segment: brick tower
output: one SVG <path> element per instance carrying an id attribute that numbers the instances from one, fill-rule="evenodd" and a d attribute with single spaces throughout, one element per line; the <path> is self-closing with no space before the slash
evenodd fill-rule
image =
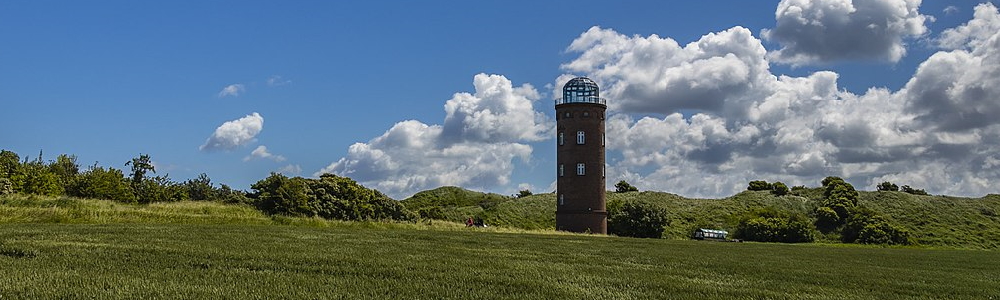
<path id="1" fill-rule="evenodd" d="M 599 88 L 593 80 L 585 77 L 577 77 L 564 84 L 562 98 L 555 101 L 557 127 L 557 197 L 556 230 L 607 234 L 607 220 L 605 186 L 605 122 L 606 100 L 600 97 Z"/>

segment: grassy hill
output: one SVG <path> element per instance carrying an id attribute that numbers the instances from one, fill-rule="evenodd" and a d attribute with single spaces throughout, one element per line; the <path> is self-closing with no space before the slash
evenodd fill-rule
<path id="1" fill-rule="evenodd" d="M 432 214 L 433 218 L 458 222 L 464 222 L 468 217 L 481 215 L 486 210 L 513 198 L 499 194 L 478 192 L 452 186 L 447 186 L 420 192 L 400 202 L 404 207 L 425 217 Z"/>
<path id="2" fill-rule="evenodd" d="M 661 239 L 637 239 L 538 231 L 511 232 L 506 229 L 469 228 L 453 223 L 420 224 L 348 222 L 265 216 L 245 207 L 187 202 L 146 205 L 129 205 L 100 200 L 14 196 L 0 198 L 0 290 L 2 299 L 87 298 L 111 299 L 134 298 L 206 298 L 475 299 L 872 299 L 986 299 L 1000 294 L 1000 254 L 994 251 L 887 248 L 809 244 L 722 243 Z M 504 202 L 496 207 L 506 212 L 534 207 L 551 195 L 542 195 Z"/>
<path id="3" fill-rule="evenodd" d="M 988 249 L 1000 248 L 1000 196 L 993 195 L 982 198 L 965 198 L 941 196 L 921 196 L 898 192 L 869 192 L 861 191 L 858 201 L 908 230 L 918 243 L 925 246 L 937 246 Z M 700 227 L 719 228 L 734 231 L 741 216 L 757 208 L 771 207 L 810 215 L 815 209 L 824 195 L 821 188 L 798 190 L 796 195 L 776 196 L 764 191 L 746 191 L 723 199 L 694 199 L 663 192 L 648 192 L 608 193 L 609 206 L 626 201 L 639 201 L 651 203 L 665 208 L 669 213 L 671 222 L 664 232 L 664 239 L 687 239 L 692 230 Z M 513 200 L 505 201 L 486 209 L 476 206 L 449 206 L 450 211 L 461 211 L 481 217 L 489 224 L 528 229 L 553 229 L 556 203 L 554 194 L 539 194 Z M 482 197 L 481 193 L 468 191 L 474 200 L 452 200 L 448 203 L 470 203 Z M 820 236 L 820 242 L 835 242 L 839 240 L 839 235 Z"/>

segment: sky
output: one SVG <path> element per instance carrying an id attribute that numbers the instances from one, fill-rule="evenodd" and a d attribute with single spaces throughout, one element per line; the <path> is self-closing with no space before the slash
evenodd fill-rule
<path id="1" fill-rule="evenodd" d="M 625 180 L 643 190 L 664 191 L 690 197 L 725 197 L 745 189 L 750 180 L 782 181 L 788 185 L 817 186 L 825 176 L 839 176 L 865 191 L 884 181 L 926 189 L 929 193 L 976 197 L 1000 191 L 993 182 L 1000 180 L 1000 88 L 1000 14 L 990 1 L 849 0 L 719 1 L 427 1 L 27 1 L 0 1 L 0 147 L 34 159 L 40 151 L 46 161 L 62 153 L 77 155 L 79 164 L 122 168 L 133 157 L 149 153 L 159 174 L 181 181 L 206 173 L 214 180 L 242 190 L 273 172 L 311 178 L 326 172 L 346 176 L 397 199 L 445 185 L 511 195 L 522 189 L 551 193 L 556 185 L 554 100 L 563 83 L 578 75 L 596 80 L 609 104 L 607 126 L 607 184 Z"/>

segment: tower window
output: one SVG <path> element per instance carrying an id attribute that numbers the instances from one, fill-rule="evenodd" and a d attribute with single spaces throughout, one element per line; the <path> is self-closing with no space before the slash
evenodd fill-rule
<path id="1" fill-rule="evenodd" d="M 563 164 L 559 164 L 558 171 L 558 176 L 563 177 L 564 175 L 564 166 Z"/>
<path id="2" fill-rule="evenodd" d="M 583 116 L 585 117 L 589 117 L 589 113 L 590 112 L 586 111 L 584 113 L 583 111 Z"/>
<path id="3" fill-rule="evenodd" d="M 560 146 L 564 144 L 564 134 L 563 132 L 559 132 L 558 137 L 558 145 L 560 145 Z"/>
<path id="4" fill-rule="evenodd" d="M 578 131 L 577 134 L 577 144 L 581 145 L 585 144 L 585 135 L 584 131 Z"/>
<path id="5" fill-rule="evenodd" d="M 559 205 L 564 205 L 565 203 L 564 199 L 564 195 L 560 194 L 559 197 Z"/>
<path id="6" fill-rule="evenodd" d="M 578 163 L 577 166 L 577 175 L 581 176 L 585 175 L 585 164 L 583 163 Z"/>

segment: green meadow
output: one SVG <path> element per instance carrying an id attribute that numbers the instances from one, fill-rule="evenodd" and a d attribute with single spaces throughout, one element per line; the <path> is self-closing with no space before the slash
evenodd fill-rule
<path id="1" fill-rule="evenodd" d="M 502 228 L 467 228 L 459 224 L 441 221 L 410 223 L 348 222 L 267 216 L 249 207 L 207 203 L 182 202 L 141 205 L 69 198 L 5 197 L 0 206 L 0 299 L 90 298 L 105 299 L 134 298 L 197 298 L 423 299 L 843 299 L 1000 299 L 1000 255 L 994 251 L 933 248 L 890 248 L 837 244 L 782 244 L 705 242 L 665 239 L 639 239 Z"/>

